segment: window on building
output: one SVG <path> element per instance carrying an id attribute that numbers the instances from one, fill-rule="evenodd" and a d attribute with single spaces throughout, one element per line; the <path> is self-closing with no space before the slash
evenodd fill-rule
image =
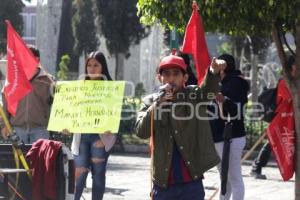
<path id="1" fill-rule="evenodd" d="M 32 37 L 36 37 L 36 14 L 31 14 L 31 32 L 30 36 Z"/>
<path id="2" fill-rule="evenodd" d="M 36 14 L 34 13 L 24 13 L 20 14 L 22 15 L 24 25 L 23 26 L 23 37 L 26 39 L 31 39 L 36 37 Z"/>
<path id="3" fill-rule="evenodd" d="M 22 14 L 21 13 L 23 20 L 23 37 L 29 37 L 30 35 L 29 28 L 28 27 L 29 25 L 28 14 L 24 14 L 26 13 Z"/>

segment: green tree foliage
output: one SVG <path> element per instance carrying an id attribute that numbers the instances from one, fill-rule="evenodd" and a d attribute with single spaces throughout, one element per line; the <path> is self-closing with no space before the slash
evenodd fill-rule
<path id="1" fill-rule="evenodd" d="M 98 24 L 100 28 L 102 33 L 106 39 L 107 48 L 111 54 L 122 53 L 126 54 L 129 52 L 129 48 L 131 44 L 138 44 L 141 39 L 147 36 L 147 32 L 144 26 L 140 25 L 139 18 L 137 15 L 137 7 L 136 9 L 137 0 L 129 0 L 125 1 L 113 0 L 95 0 L 96 4 L 98 13 Z"/>
<path id="2" fill-rule="evenodd" d="M 73 32 L 75 39 L 75 44 L 74 48 L 75 52 L 79 55 L 83 54 L 82 53 L 86 55 L 88 53 L 96 50 L 99 44 L 99 41 L 96 35 L 95 17 L 93 10 L 93 4 L 92 0 L 74 0 L 73 7 L 74 5 L 75 12 L 72 20 Z"/>
<path id="3" fill-rule="evenodd" d="M 68 67 L 70 63 L 70 59 L 69 55 L 63 55 L 61 58 L 61 60 L 59 64 L 59 71 L 57 72 L 57 76 L 58 80 L 67 80 L 68 78 L 68 71 L 69 73 Z"/>
<path id="4" fill-rule="evenodd" d="M 226 34 L 232 36 L 241 36 L 245 41 L 245 36 L 249 35 L 251 39 L 254 54 L 260 54 L 261 51 L 269 45 L 268 37 L 270 37 L 273 15 L 265 16 L 260 13 L 274 13 L 277 8 L 272 2 L 272 6 L 269 5 L 268 0 L 260 1 L 245 0 L 241 1 L 235 0 L 230 0 L 218 1 L 212 0 L 210 1 L 198 0 L 199 11 L 202 16 L 206 32 L 217 32 Z M 163 1 L 139 0 L 138 5 L 138 13 L 141 17 L 141 22 L 148 25 L 156 23 L 162 24 L 164 28 L 172 30 L 175 26 L 181 35 L 183 34 L 192 11 L 192 6 L 193 0 L 169 0 Z M 259 10 L 255 10 L 256 6 Z"/>
<path id="5" fill-rule="evenodd" d="M 70 57 L 71 61 L 69 66 L 69 70 L 72 72 L 77 72 L 78 70 L 79 55 L 75 54 L 74 47 L 75 39 L 73 35 L 72 24 L 72 17 L 75 12 L 75 10 L 72 5 L 73 1 L 74 0 L 63 0 L 62 5 L 62 12 L 60 28 L 59 38 L 57 54 L 57 58 L 61 58 L 63 55 L 68 54 Z M 56 65 L 58 71 L 60 59 L 57 59 L 57 63 Z"/>
<path id="6" fill-rule="evenodd" d="M 206 31 L 224 33 L 230 35 L 270 35 L 272 28 L 272 24 L 275 20 L 278 23 L 285 24 L 284 29 L 295 31 L 295 24 L 299 22 L 300 14 L 296 8 L 300 8 L 300 1 L 296 0 L 295 1 L 281 0 L 277 1 L 273 0 L 224 0 L 220 1 L 212 0 L 207 1 L 203 0 L 197 0 L 198 6 L 204 22 Z M 139 0 L 138 5 L 138 12 L 141 17 L 142 22 L 149 25 L 158 22 L 164 26 L 170 28 L 177 27 L 179 31 L 183 32 L 192 11 L 191 7 L 193 0 L 166 0 L 162 1 L 150 0 Z"/>
<path id="7" fill-rule="evenodd" d="M 219 55 L 226 53 L 228 53 L 232 52 L 232 46 L 229 42 L 225 42 L 223 43 L 217 47 L 217 50 Z"/>
<path id="8" fill-rule="evenodd" d="M 138 44 L 140 40 L 148 35 L 148 29 L 141 25 L 139 19 L 137 15 L 137 7 L 136 9 L 137 0 L 129 0 L 125 1 L 113 0 L 94 0 L 96 5 L 96 9 L 98 16 L 97 24 L 105 38 L 108 50 L 111 55 L 115 55 L 116 59 L 116 73 L 117 79 L 122 79 L 122 73 L 123 69 L 119 69 L 124 66 L 122 66 L 121 61 L 119 61 L 120 54 L 125 55 L 126 59 L 129 55 L 130 57 L 129 50 L 130 45 L 134 44 Z"/>
<path id="9" fill-rule="evenodd" d="M 268 39 L 271 35 L 273 25 L 275 24 L 283 28 L 283 31 L 291 31 L 295 36 L 295 24 L 298 23 L 300 15 L 296 8 L 300 8 L 300 0 L 290 2 L 287 0 L 273 1 L 275 0 L 245 0 L 241 1 L 237 0 L 226 0 L 220 1 L 212 0 L 208 1 L 202 0 L 197 0 L 199 11 L 202 17 L 206 31 L 223 33 L 232 36 L 241 36 L 245 41 L 245 36 L 250 36 L 252 44 L 253 52 L 257 54 L 269 45 L 270 40 Z M 179 32 L 183 33 L 186 25 L 192 12 L 192 6 L 193 0 L 169 0 L 163 1 L 139 0 L 138 5 L 138 13 L 141 17 L 142 22 L 149 25 L 157 22 L 170 29 L 176 27 Z"/>
<path id="10" fill-rule="evenodd" d="M 6 48 L 7 42 L 6 44 L 7 32 L 6 25 L 4 21 L 6 19 L 10 20 L 15 30 L 21 35 L 22 35 L 23 25 L 23 20 L 21 15 L 20 14 L 24 5 L 21 0 L 1 0 L 0 5 L 0 53 L 6 53 Z"/>

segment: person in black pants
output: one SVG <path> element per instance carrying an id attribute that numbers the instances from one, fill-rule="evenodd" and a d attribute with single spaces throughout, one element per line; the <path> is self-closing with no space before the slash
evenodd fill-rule
<path id="1" fill-rule="evenodd" d="M 270 158 L 271 154 L 271 148 L 269 142 L 266 142 L 261 149 L 257 157 L 252 164 L 252 169 L 250 175 L 256 178 L 257 179 L 266 179 L 266 175 L 262 174 L 262 167 L 265 167 L 267 164 Z"/>
<path id="2" fill-rule="evenodd" d="M 258 179 L 266 179 L 266 176 L 262 174 L 261 175 L 262 167 L 265 167 L 269 160 L 271 155 L 271 147 L 269 143 L 270 142 L 266 142 L 260 151 L 257 157 L 254 161 L 252 165 L 252 171 L 251 169 L 250 175 L 253 176 Z M 289 58 L 287 62 L 288 73 L 293 77 L 297 76 L 296 75 L 295 57 L 293 56 L 289 56 Z M 276 97 L 276 101 L 277 107 L 279 107 L 283 100 L 281 100 L 280 96 L 280 92 L 278 93 Z M 284 79 L 282 79 L 278 81 L 284 81 Z"/>

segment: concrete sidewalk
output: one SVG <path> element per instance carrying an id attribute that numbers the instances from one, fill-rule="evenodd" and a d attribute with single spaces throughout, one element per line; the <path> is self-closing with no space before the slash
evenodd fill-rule
<path id="1" fill-rule="evenodd" d="M 146 154 L 137 155 L 139 154 L 112 154 L 109 159 L 108 165 L 106 189 L 104 200 L 149 200 L 150 182 L 150 175 L 149 169 L 150 159 Z M 246 189 L 245 200 L 290 200 L 294 199 L 294 177 L 291 181 L 285 182 L 282 181 L 278 168 L 269 166 L 263 169 L 263 173 L 267 176 L 267 180 L 257 180 L 248 175 L 251 168 L 248 161 L 248 164 L 243 165 L 243 175 Z M 206 195 L 206 199 L 210 199 L 209 198 L 218 186 L 219 175 L 217 169 L 213 168 L 206 173 L 204 181 Z M 89 176 L 87 183 L 87 189 L 83 195 L 82 199 L 91 200 L 91 177 Z M 218 200 L 217 195 L 213 200 Z"/>

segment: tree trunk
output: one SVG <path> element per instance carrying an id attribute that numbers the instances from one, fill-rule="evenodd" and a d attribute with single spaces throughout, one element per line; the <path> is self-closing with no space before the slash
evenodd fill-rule
<path id="1" fill-rule="evenodd" d="M 296 131 L 295 136 L 296 136 L 295 145 L 295 189 L 295 200 L 300 200 L 300 120 L 299 122 L 300 116 L 300 80 L 296 80 L 296 85 L 293 84 L 291 88 L 293 93 L 293 102 L 294 110 Z M 299 75 L 297 79 L 300 79 Z M 295 92 L 299 94 L 298 95 L 296 94 L 295 93 Z M 298 67 L 300 63 L 299 62 Z"/>
<path id="2" fill-rule="evenodd" d="M 256 55 L 251 55 L 251 82 L 252 84 L 251 83 L 252 98 L 251 96 L 252 102 L 257 102 L 258 96 L 258 88 L 257 84 L 258 68 L 258 55 L 254 54 Z"/>
<path id="3" fill-rule="evenodd" d="M 287 75 L 286 78 L 288 85 L 291 90 L 291 91 L 293 98 L 294 113 L 295 123 L 295 131 L 296 129 L 295 138 L 295 157 L 294 155 L 295 161 L 295 200 L 300 200 L 300 56 L 300 25 L 298 25 L 297 28 L 295 36 L 296 46 L 296 59 L 297 73 L 296 78 L 292 78 L 289 73 L 284 73 Z M 286 65 L 286 56 L 278 33 L 278 29 L 274 26 L 273 25 L 272 36 L 277 48 L 278 54 L 282 64 L 284 70 L 287 72 Z"/>
<path id="4" fill-rule="evenodd" d="M 119 80 L 117 78 L 118 76 L 116 75 L 120 72 L 117 71 L 120 70 L 118 68 L 119 64 L 118 55 L 116 52 L 115 57 L 115 80 Z"/>
<path id="5" fill-rule="evenodd" d="M 278 55 L 281 63 L 284 69 L 284 66 L 286 66 L 286 56 L 284 52 L 283 45 L 280 39 L 279 34 L 277 27 L 276 27 L 274 23 L 272 29 L 272 36 L 273 40 L 275 43 L 277 50 Z"/>
<path id="6" fill-rule="evenodd" d="M 294 106 L 295 114 L 296 134 L 296 146 L 295 153 L 296 151 L 295 158 L 295 163 L 296 161 L 295 168 L 295 200 L 300 200 L 300 56 L 300 24 L 297 24 L 296 29 L 295 39 L 296 43 L 296 57 L 297 75 L 292 85 Z"/>
<path id="7" fill-rule="evenodd" d="M 241 69 L 241 65 L 242 53 L 245 47 L 245 41 L 244 43 L 245 38 L 243 37 L 234 37 L 230 39 L 230 40 L 233 45 L 233 49 L 232 51 L 233 55 L 236 59 L 237 69 Z"/>
<path id="8" fill-rule="evenodd" d="M 251 98 L 252 102 L 257 102 L 258 94 L 257 80 L 258 72 L 258 50 L 253 48 L 254 44 L 255 40 L 254 40 L 249 36 L 246 37 L 249 43 L 250 50 L 251 56 L 250 55 L 251 61 L 251 72 L 250 70 L 251 76 L 251 91 L 252 95 Z"/>
<path id="9" fill-rule="evenodd" d="M 125 57 L 124 54 L 120 53 L 116 53 L 115 56 L 116 63 L 115 72 L 115 80 L 123 80 L 124 78 L 124 61 Z"/>
<path id="10" fill-rule="evenodd" d="M 239 63 L 239 69 L 242 70 L 243 64 L 243 60 L 245 52 L 245 47 L 243 47 L 241 51 Z"/>

